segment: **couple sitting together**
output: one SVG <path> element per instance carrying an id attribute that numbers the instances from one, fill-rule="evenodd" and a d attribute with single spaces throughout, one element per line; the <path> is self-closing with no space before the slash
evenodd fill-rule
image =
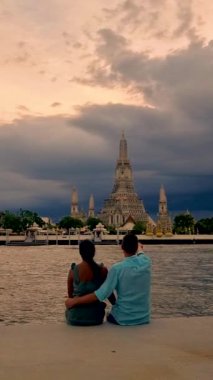
<path id="1" fill-rule="evenodd" d="M 113 265 L 109 271 L 103 265 L 99 265 L 94 261 L 95 251 L 95 245 L 89 240 L 85 240 L 80 243 L 79 249 L 82 260 L 80 264 L 72 264 L 68 277 L 68 298 L 65 303 L 66 307 L 66 319 L 68 324 L 75 325 L 85 326 L 102 324 L 104 318 L 106 305 L 103 301 L 107 299 L 111 302 L 112 306 L 111 310 L 107 317 L 107 321 L 119 325 L 136 325 L 149 323 L 150 319 L 150 295 L 151 273 L 151 262 L 149 257 L 138 251 L 138 240 L 136 235 L 128 234 L 124 236 L 121 247 L 125 259 Z"/>

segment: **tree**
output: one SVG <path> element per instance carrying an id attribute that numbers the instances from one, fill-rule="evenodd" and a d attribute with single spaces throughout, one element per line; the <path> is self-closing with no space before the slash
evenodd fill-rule
<path id="1" fill-rule="evenodd" d="M 4 226 L 3 225 L 3 221 L 5 213 L 6 212 L 0 212 L 0 227 Z"/>
<path id="2" fill-rule="evenodd" d="M 186 214 L 181 214 L 177 215 L 174 219 L 173 231 L 178 234 L 185 234 L 194 233 L 195 220 L 194 219 L 190 213 L 184 213 Z"/>
<path id="3" fill-rule="evenodd" d="M 79 228 L 83 227 L 83 223 L 80 219 L 74 218 L 70 216 L 64 216 L 59 222 L 58 226 L 67 230 L 67 231 L 71 228 Z"/>
<path id="4" fill-rule="evenodd" d="M 33 212 L 29 210 L 23 210 L 21 209 L 19 214 L 21 219 L 22 229 L 25 230 L 30 227 L 35 223 L 36 224 L 40 227 L 41 227 L 45 224 L 43 220 L 40 218 L 36 212 Z"/>
<path id="5" fill-rule="evenodd" d="M 19 233 L 25 231 L 35 223 L 41 228 L 44 224 L 43 220 L 39 217 L 37 213 L 27 210 L 22 210 L 22 208 L 19 212 L 15 213 L 9 211 L 5 211 L 5 212 L 1 214 L 1 224 L 3 228 L 8 229 L 12 229 L 14 233 Z"/>
<path id="6" fill-rule="evenodd" d="M 14 232 L 19 233 L 22 231 L 22 227 L 21 220 L 20 216 L 8 211 L 5 211 L 4 215 L 3 215 L 1 223 L 3 228 L 6 229 L 10 229 Z"/>
<path id="7" fill-rule="evenodd" d="M 198 232 L 200 234 L 213 234 L 213 218 L 202 218 L 204 219 L 200 219 L 195 225 L 195 232 Z"/>
<path id="8" fill-rule="evenodd" d="M 134 233 L 139 234 L 140 234 L 146 231 L 146 224 L 144 222 L 140 221 L 136 222 L 133 228 Z"/>
<path id="9" fill-rule="evenodd" d="M 93 230 L 96 226 L 97 224 L 101 222 L 101 220 L 97 218 L 93 217 L 89 217 L 86 223 L 91 231 L 93 231 Z"/>
<path id="10" fill-rule="evenodd" d="M 115 227 L 116 226 L 110 225 L 108 226 L 107 227 L 108 232 L 112 235 L 116 235 L 117 233 L 117 231 Z"/>

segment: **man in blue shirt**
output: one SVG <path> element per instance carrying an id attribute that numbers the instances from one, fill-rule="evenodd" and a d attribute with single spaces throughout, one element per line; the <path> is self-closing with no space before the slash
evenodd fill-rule
<path id="1" fill-rule="evenodd" d="M 151 259 L 142 253 L 137 255 L 138 247 L 138 237 L 132 234 L 127 234 L 123 239 L 122 244 L 122 248 L 124 256 L 124 260 L 112 266 L 108 273 L 107 278 L 100 288 L 93 293 L 80 297 L 68 298 L 65 303 L 67 308 L 75 307 L 77 305 L 94 302 L 98 300 L 103 301 L 109 297 L 114 290 L 116 293 L 116 301 L 112 308 L 110 313 L 107 318 L 109 322 L 121 325 L 137 325 L 147 323 L 150 321 L 150 299 L 151 277 Z"/>

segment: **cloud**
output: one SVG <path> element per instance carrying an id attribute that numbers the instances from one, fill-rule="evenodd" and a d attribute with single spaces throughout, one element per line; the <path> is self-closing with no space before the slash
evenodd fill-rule
<path id="1" fill-rule="evenodd" d="M 51 104 L 51 108 L 52 106 L 53 108 L 61 106 L 61 103 L 59 102 L 55 102 Z"/>
<path id="2" fill-rule="evenodd" d="M 122 33 L 132 39 L 132 44 L 136 43 L 142 45 L 145 43 L 148 47 L 151 42 L 151 50 L 159 50 L 155 48 L 164 41 L 168 44 L 168 41 L 173 42 L 179 40 L 192 42 L 200 39 L 200 33 L 202 36 L 202 28 L 204 24 L 201 25 L 200 16 L 200 8 L 191 0 L 180 1 L 154 0 L 147 1 L 133 0 L 120 1 L 115 7 L 104 7 L 103 10 L 104 20 L 108 28 L 112 28 L 112 21 L 114 21 L 113 29 L 118 33 L 122 30 Z"/>
<path id="3" fill-rule="evenodd" d="M 32 65 L 33 62 L 32 61 L 30 53 L 26 52 L 28 51 L 24 51 L 18 54 L 14 54 L 16 55 L 7 58 L 5 63 L 10 64 L 10 63 L 21 64 L 28 64 Z"/>
<path id="4" fill-rule="evenodd" d="M 131 0 L 127 0 L 123 2 L 121 2 L 114 8 L 103 8 L 103 11 L 108 19 L 115 18 L 115 17 L 120 19 L 120 22 L 124 25 L 130 24 L 134 24 L 134 28 L 138 26 L 139 22 L 139 19 L 141 23 L 141 15 L 144 11 L 144 5 L 135 1 Z"/>
<path id="5" fill-rule="evenodd" d="M 128 141 L 129 155 L 133 166 L 137 193 L 144 199 L 146 207 L 156 213 L 160 183 L 165 185 L 172 210 L 191 208 L 198 211 L 212 208 L 211 198 L 212 188 L 212 159 L 213 81 L 212 73 L 213 43 L 202 40 L 204 23 L 197 19 L 199 15 L 194 2 L 151 0 L 147 1 L 133 0 L 117 1 L 106 8 L 106 2 L 101 0 L 82 7 L 81 17 L 77 18 L 70 24 L 74 12 L 78 13 L 84 0 L 72 5 L 67 1 L 46 1 L 44 8 L 31 0 L 22 4 L 19 8 L 5 3 L 4 11 L 14 10 L 9 23 L 4 19 L 1 29 L 8 38 L 1 41 L 2 59 L 5 63 L 2 81 L 9 94 L 7 99 L 1 98 L 7 107 L 5 114 L 10 113 L 12 104 L 19 119 L 0 125 L 0 159 L 1 163 L 0 208 L 5 208 L 1 200 L 6 200 L 12 207 L 25 202 L 43 210 L 53 209 L 53 204 L 69 209 L 70 191 L 73 185 L 77 186 L 81 201 L 87 204 L 90 193 L 94 193 L 97 205 L 101 206 L 112 189 L 114 171 L 121 132 L 124 128 Z M 37 114 L 63 112 L 67 114 L 43 117 L 29 116 L 35 105 Z M 90 102 L 85 105 L 81 104 L 74 109 L 74 101 L 81 101 L 87 97 Z M 53 85 L 57 92 L 56 102 L 52 93 Z M 40 106 L 41 93 L 46 100 Z M 104 104 L 93 104 L 94 99 Z M 200 17 L 204 18 L 204 12 L 200 12 Z M 132 104 L 126 104 L 129 98 Z M 30 67 L 36 65 L 35 70 Z"/>
<path id="6" fill-rule="evenodd" d="M 79 42 L 75 42 L 72 46 L 76 49 L 80 49 L 84 46 Z"/>
<path id="7" fill-rule="evenodd" d="M 47 201 L 63 205 L 64 212 L 69 213 L 71 187 L 75 185 L 78 187 L 82 202 L 87 203 L 91 193 L 98 193 L 100 198 L 102 198 L 102 189 L 98 190 L 100 184 L 107 184 L 107 180 L 105 174 L 109 168 L 109 163 L 105 160 L 108 148 L 106 143 L 103 138 L 78 129 L 68 118 L 60 116 L 46 118 L 26 117 L 16 121 L 12 124 L 4 125 L 0 125 L 0 159 L 2 162 L 0 173 L 2 180 L 0 184 L 0 209 L 21 207 L 39 207 L 40 210 L 46 210 Z M 94 176 L 92 181 L 92 172 Z"/>
<path id="8" fill-rule="evenodd" d="M 23 105 L 19 105 L 18 107 L 17 105 L 17 109 L 22 112 L 30 112 L 29 108 Z"/>
<path id="9" fill-rule="evenodd" d="M 177 118 L 183 111 L 187 119 L 188 117 L 198 126 L 201 118 L 205 125 L 208 118 L 212 116 L 213 82 L 212 70 L 213 50 L 211 41 L 206 45 L 201 41 L 191 44 L 186 48 L 180 49 L 165 57 L 150 58 L 146 53 L 135 51 L 130 48 L 127 39 L 111 30 L 107 29 L 102 29 L 97 33 L 100 37 L 96 49 L 97 57 L 88 67 L 88 76 L 80 80 L 82 83 L 113 88 L 119 86 L 134 94 L 140 94 L 144 96 L 147 103 L 159 108 L 166 108 L 174 111 Z M 199 120 L 199 123 L 194 120 L 193 112 Z M 178 108 L 179 113 L 174 110 Z"/>
<path id="10" fill-rule="evenodd" d="M 166 111 L 137 106 L 130 106 L 119 104 L 108 104 L 106 105 L 90 105 L 78 108 L 78 112 L 75 116 L 35 117 L 26 117 L 16 121 L 12 124 L 0 127 L 0 159 L 2 163 L 0 173 L 2 180 L 0 186 L 0 199 L 6 199 L 10 207 L 25 207 L 22 203 L 29 205 L 31 198 L 31 205 L 47 212 L 47 204 L 51 201 L 60 204 L 62 213 L 69 213 L 70 192 L 72 186 L 77 186 L 81 203 L 86 209 L 90 193 L 95 194 L 96 208 L 101 208 L 103 201 L 112 190 L 115 165 L 118 154 L 118 149 L 121 130 L 125 130 L 128 142 L 129 156 L 133 167 L 136 189 L 140 197 L 144 199 L 145 205 L 151 212 L 157 212 L 158 195 L 160 184 L 164 183 L 171 203 L 173 212 L 182 205 L 183 210 L 189 207 L 186 201 L 191 195 L 195 201 L 188 203 L 197 211 L 200 203 L 203 209 L 211 210 L 211 205 L 202 198 L 204 193 L 207 201 L 213 189 L 212 163 L 212 145 L 210 137 L 198 129 L 196 133 L 182 130 L 178 132 L 175 119 Z M 5 203 L 0 205 L 1 209 L 5 207 Z M 61 215 L 59 209 L 54 211 Z"/>
<path id="11" fill-rule="evenodd" d="M 24 48 L 26 46 L 26 42 L 24 41 L 19 41 L 18 44 L 17 44 L 20 49 Z"/>
<path id="12" fill-rule="evenodd" d="M 79 128 L 89 133 L 102 136 L 112 144 L 113 140 L 119 141 L 121 130 L 125 130 L 130 142 L 134 140 L 134 158 L 138 169 L 142 155 L 148 158 L 143 160 L 143 170 L 152 170 L 159 175 L 180 176 L 200 174 L 198 175 L 211 175 L 211 159 L 207 163 L 205 157 L 201 158 L 202 152 L 205 148 L 210 158 L 212 156 L 211 149 L 212 142 L 209 138 L 209 134 L 204 134 L 203 129 L 195 126 L 194 130 L 187 128 L 187 124 L 184 129 L 180 129 L 176 119 L 168 111 L 137 106 L 130 106 L 119 104 L 109 104 L 102 106 L 93 105 L 80 108 L 81 112 L 76 116 L 71 118 L 70 122 Z M 113 142 L 114 152 L 116 152 L 116 146 Z M 180 124 L 184 120 L 179 117 Z"/>

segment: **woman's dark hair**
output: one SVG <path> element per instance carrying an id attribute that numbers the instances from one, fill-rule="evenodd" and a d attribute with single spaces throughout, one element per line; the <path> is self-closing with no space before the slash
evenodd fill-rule
<path id="1" fill-rule="evenodd" d="M 126 235 L 125 235 L 123 239 L 122 244 L 121 246 L 124 251 L 130 255 L 134 255 L 137 251 L 138 247 L 138 240 L 137 236 L 131 233 L 130 233 Z"/>
<path id="2" fill-rule="evenodd" d="M 87 239 L 82 241 L 81 241 L 79 245 L 79 251 L 81 256 L 83 260 L 89 264 L 91 268 L 95 279 L 99 279 L 101 274 L 101 267 L 94 261 L 95 251 L 95 246 L 92 241 L 91 241 Z"/>

